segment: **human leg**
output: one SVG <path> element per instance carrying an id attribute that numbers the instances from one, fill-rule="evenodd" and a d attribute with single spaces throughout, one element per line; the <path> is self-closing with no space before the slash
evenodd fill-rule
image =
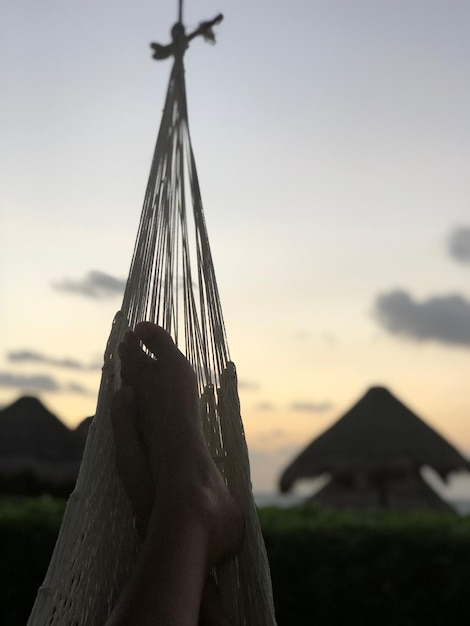
<path id="1" fill-rule="evenodd" d="M 232 498 L 210 456 L 205 443 L 198 417 L 196 378 L 192 369 L 166 332 L 150 323 L 141 323 L 136 328 L 135 333 L 129 333 L 120 348 L 124 389 L 117 394 L 112 413 L 116 442 L 118 469 L 132 501 L 145 538 L 141 554 L 131 579 L 107 625 L 116 626 L 123 624 L 167 624 L 173 626 L 194 626 L 198 623 L 201 600 L 209 568 L 240 548 L 243 529 L 242 514 Z M 133 473 L 123 466 L 123 461 L 138 469 L 143 480 L 133 478 Z M 157 357 L 153 359 L 141 350 L 139 340 Z M 209 601 L 208 622 L 213 613 Z M 210 586 L 203 596 L 211 596 Z"/>

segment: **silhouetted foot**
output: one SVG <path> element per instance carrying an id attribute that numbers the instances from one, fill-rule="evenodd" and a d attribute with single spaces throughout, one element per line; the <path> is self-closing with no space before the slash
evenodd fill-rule
<path id="1" fill-rule="evenodd" d="M 175 516 L 187 521 L 191 519 L 204 524 L 208 534 L 207 568 L 241 549 L 243 534 L 243 517 L 240 509 L 233 499 L 210 455 L 203 436 L 198 413 L 198 395 L 195 373 L 183 354 L 178 350 L 168 333 L 154 324 L 144 322 L 137 325 L 135 331 L 127 333 L 119 349 L 123 387 L 115 396 L 112 413 L 118 471 L 133 505 L 141 535 L 150 519 L 154 504 L 174 512 Z M 155 358 L 150 357 L 140 347 L 141 341 Z"/>
<path id="2" fill-rule="evenodd" d="M 111 416 L 114 438 L 116 465 L 120 479 L 131 502 L 135 518 L 136 527 L 142 540 L 145 536 L 150 516 L 153 507 L 155 490 L 146 448 L 137 430 L 137 406 L 135 393 L 132 387 L 127 386 L 120 389 L 114 396 L 111 409 Z"/>

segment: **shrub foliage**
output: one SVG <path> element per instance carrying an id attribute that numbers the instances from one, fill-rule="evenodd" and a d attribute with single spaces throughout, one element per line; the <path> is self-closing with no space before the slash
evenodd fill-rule
<path id="1" fill-rule="evenodd" d="M 351 512 L 329 512 L 310 505 L 287 510 L 265 509 L 259 512 L 271 568 L 278 626 L 305 626 L 315 624 L 326 626 L 352 625 L 356 626 L 447 626 L 467 623 L 470 617 L 470 519 L 449 515 L 425 513 L 402 514 L 387 512 L 367 513 Z"/>
<path id="2" fill-rule="evenodd" d="M 369 514 L 352 512 L 329 512 L 310 505 L 288 509 L 267 508 L 260 511 L 260 519 L 270 562 L 278 626 L 428 626 L 455 625 L 467 622 L 470 616 L 470 518 L 428 513 L 396 514 L 385 512 Z M 3 583 L 0 592 L 0 623 L 4 626 L 25 626 L 38 588 L 43 580 L 59 528 L 65 505 L 64 501 L 50 499 L 6 500 L 0 502 L 0 577 Z"/>
<path id="3" fill-rule="evenodd" d="M 0 579 L 2 583 L 0 589 L 0 623 L 4 626 L 24 626 L 27 622 L 38 587 L 42 582 L 53 550 L 65 507 L 65 501 L 48 498 L 36 499 L 7 499 L 0 501 Z"/>

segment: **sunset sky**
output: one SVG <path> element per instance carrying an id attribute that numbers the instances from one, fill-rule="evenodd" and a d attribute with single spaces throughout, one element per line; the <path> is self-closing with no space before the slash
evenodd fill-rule
<path id="1" fill-rule="evenodd" d="M 218 26 L 216 47 L 196 39 L 185 56 L 191 131 L 232 358 L 238 366 L 243 416 L 251 455 L 255 489 L 271 489 L 285 463 L 346 410 L 372 385 L 383 384 L 461 450 L 470 452 L 470 84 L 467 71 L 470 65 L 469 0 L 328 0 L 268 1 L 186 0 L 183 18 L 189 30 L 222 11 L 226 19 Z M 167 43 L 177 12 L 177 2 L 106 0 L 67 3 L 57 0 L 0 0 L 0 301 L 1 307 L 0 404 L 5 406 L 24 394 L 38 395 L 48 408 L 71 426 L 94 413 L 103 352 L 129 266 L 171 63 L 152 61 L 149 42 Z"/>

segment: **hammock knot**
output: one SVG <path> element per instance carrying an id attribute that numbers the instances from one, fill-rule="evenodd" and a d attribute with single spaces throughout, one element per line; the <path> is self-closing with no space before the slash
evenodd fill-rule
<path id="1" fill-rule="evenodd" d="M 201 22 L 196 30 L 186 36 L 184 25 L 178 21 L 173 27 L 171 31 L 172 43 L 165 45 L 157 43 L 151 43 L 150 46 L 153 51 L 152 58 L 159 60 L 163 60 L 172 56 L 181 59 L 189 46 L 189 42 L 196 37 L 200 35 L 207 42 L 215 44 L 215 34 L 212 28 L 223 20 L 223 15 L 219 14 L 212 20 Z"/>
<path id="2" fill-rule="evenodd" d="M 182 58 L 185 52 L 189 45 L 189 41 L 186 35 L 184 26 L 181 22 L 177 22 L 172 28 L 171 33 L 173 41 L 171 45 L 172 49 L 172 54 L 177 58 Z"/>

